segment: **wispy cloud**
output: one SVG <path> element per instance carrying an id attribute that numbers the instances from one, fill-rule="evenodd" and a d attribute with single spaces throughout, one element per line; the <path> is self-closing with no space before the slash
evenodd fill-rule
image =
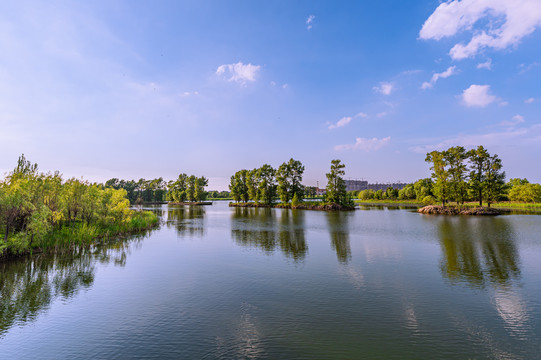
<path id="1" fill-rule="evenodd" d="M 333 129 L 346 126 L 348 124 L 355 118 L 366 118 L 368 115 L 366 113 L 360 112 L 353 116 L 344 117 L 339 120 L 335 123 L 333 123 L 328 125 L 328 129 L 332 130 Z"/>
<path id="2" fill-rule="evenodd" d="M 307 29 L 309 30 L 313 27 L 313 23 L 315 19 L 315 15 L 309 15 L 309 16 L 306 21 Z"/>
<path id="3" fill-rule="evenodd" d="M 521 64 L 518 66 L 519 70 L 519 74 L 523 74 L 530 71 L 531 70 L 536 67 L 541 65 L 541 62 L 536 61 L 527 65 L 525 64 Z"/>
<path id="4" fill-rule="evenodd" d="M 492 62 L 493 61 L 489 58 L 486 62 L 482 63 L 480 63 L 477 65 L 477 69 L 484 69 L 491 70 Z"/>
<path id="5" fill-rule="evenodd" d="M 447 78 L 457 73 L 456 68 L 456 66 L 450 66 L 448 69 L 443 72 L 439 73 L 434 73 L 430 81 L 428 82 L 424 82 L 422 85 L 422 89 L 428 89 L 433 87 L 437 81 L 441 78 Z"/>
<path id="6" fill-rule="evenodd" d="M 525 120 L 523 116 L 518 114 L 514 116 L 513 116 L 511 120 L 507 120 L 503 121 L 499 124 L 500 126 L 508 128 L 512 128 L 524 122 Z"/>
<path id="7" fill-rule="evenodd" d="M 394 89 L 394 84 L 389 82 L 379 82 L 381 83 L 377 86 L 374 86 L 373 89 L 376 92 L 385 95 L 390 95 Z"/>
<path id="8" fill-rule="evenodd" d="M 229 81 L 234 81 L 240 84 L 244 85 L 248 82 L 254 82 L 258 73 L 260 69 L 260 65 L 254 65 L 250 63 L 246 64 L 240 62 L 232 64 L 224 64 L 219 66 L 216 71 L 217 75 L 223 76 Z"/>
<path id="9" fill-rule="evenodd" d="M 531 97 L 533 98 L 529 98 L 524 101 L 524 103 L 529 104 L 533 103 L 534 101 L 535 103 L 535 98 Z"/>
<path id="10" fill-rule="evenodd" d="M 468 107 L 485 107 L 499 99 L 490 93 L 490 85 L 471 85 L 469 88 L 464 90 L 461 96 L 464 104 Z"/>
<path id="11" fill-rule="evenodd" d="M 454 0 L 441 3 L 425 22 L 420 32 L 420 39 L 432 39 L 439 40 L 445 37 L 453 36 L 464 30 L 470 31 L 474 34 L 467 44 L 460 43 L 453 46 L 449 53 L 452 59 L 458 60 L 473 57 L 485 48 L 492 48 L 500 50 L 517 45 L 521 39 L 535 31 L 541 24 L 541 2 L 537 0 L 522 0 L 518 1 L 500 0 Z M 485 18 L 497 21 L 478 22 Z M 481 28 L 475 24 L 480 24 L 485 28 Z"/>
<path id="12" fill-rule="evenodd" d="M 328 128 L 329 129 L 333 129 L 345 126 L 350 123 L 353 118 L 351 117 L 343 117 L 334 124 L 329 125 Z"/>
<path id="13" fill-rule="evenodd" d="M 434 150 L 443 150 L 453 146 L 475 147 L 481 144 L 486 147 L 504 146 L 507 144 L 525 143 L 526 142 L 537 144 L 541 136 L 541 126 L 539 124 L 529 127 L 520 127 L 513 129 L 504 128 L 499 131 L 494 131 L 486 133 L 464 134 L 442 139 L 426 139 L 422 141 L 426 144 L 421 145 L 417 145 L 409 148 L 412 152 L 424 154 Z"/>
<path id="14" fill-rule="evenodd" d="M 334 148 L 335 151 L 352 150 L 371 151 L 375 151 L 386 145 L 390 142 L 391 136 L 379 139 L 374 137 L 375 138 L 363 138 L 357 137 L 354 144 L 348 144 L 336 145 Z"/>

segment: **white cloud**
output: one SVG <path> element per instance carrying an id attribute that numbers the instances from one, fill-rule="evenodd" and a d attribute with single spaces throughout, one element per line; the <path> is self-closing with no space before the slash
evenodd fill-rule
<path id="1" fill-rule="evenodd" d="M 519 124 L 523 123 L 525 120 L 523 116 L 518 114 L 514 116 L 513 116 L 511 120 L 502 121 L 499 125 L 505 127 L 510 128 L 514 127 Z"/>
<path id="2" fill-rule="evenodd" d="M 464 90 L 462 94 L 462 99 L 465 105 L 469 107 L 485 107 L 492 103 L 498 99 L 496 96 L 490 94 L 490 85 L 471 85 L 468 89 Z"/>
<path id="3" fill-rule="evenodd" d="M 534 32 L 541 24 L 541 2 L 537 0 L 452 0 L 440 4 L 425 22 L 420 32 L 420 39 L 433 39 L 437 40 L 455 35 L 462 31 L 471 31 L 473 35 L 470 41 L 465 45 L 461 43 L 453 46 L 449 53 L 452 58 L 457 60 L 472 57 L 485 48 L 504 49 L 518 44 L 522 38 Z M 488 21 L 478 22 L 486 17 Z M 475 27 L 476 23 L 481 25 Z"/>
<path id="4" fill-rule="evenodd" d="M 532 98 L 526 99 L 524 102 L 524 103 L 529 104 L 533 103 L 535 100 L 533 97 Z"/>
<path id="5" fill-rule="evenodd" d="M 199 92 L 198 91 L 188 92 L 190 91 L 186 91 L 182 93 L 178 96 L 183 97 L 187 97 L 197 95 L 199 95 Z"/>
<path id="6" fill-rule="evenodd" d="M 484 69 L 491 70 L 492 62 L 493 61 L 489 58 L 486 62 L 482 63 L 480 63 L 477 65 L 477 69 Z"/>
<path id="7" fill-rule="evenodd" d="M 309 16 L 306 21 L 307 29 L 309 30 L 314 26 L 312 25 L 314 20 L 315 20 L 315 16 L 313 15 L 309 15 Z"/>
<path id="8" fill-rule="evenodd" d="M 351 117 L 343 117 L 334 124 L 329 125 L 328 128 L 329 129 L 333 129 L 337 128 L 342 127 L 350 123 L 353 118 Z"/>
<path id="9" fill-rule="evenodd" d="M 373 87 L 373 90 L 384 95 L 390 95 L 393 90 L 394 90 L 394 86 L 392 83 L 386 82 L 380 82 L 380 85 L 378 86 Z"/>
<path id="10" fill-rule="evenodd" d="M 345 126 L 350 123 L 353 119 L 358 118 L 365 118 L 369 116 L 364 112 L 360 112 L 356 114 L 357 115 L 344 117 L 339 120 L 335 123 L 331 124 L 332 123 L 327 122 L 328 126 L 328 129 L 333 129 Z"/>
<path id="11" fill-rule="evenodd" d="M 335 151 L 349 150 L 375 151 L 379 149 L 384 146 L 390 142 L 391 136 L 380 139 L 374 137 L 370 139 L 368 138 L 356 138 L 356 142 L 354 144 L 350 144 L 336 145 L 334 148 Z"/>
<path id="12" fill-rule="evenodd" d="M 386 116 L 390 113 L 386 111 L 382 111 L 384 112 L 381 112 L 377 114 L 376 115 L 377 118 L 381 118 Z"/>
<path id="13" fill-rule="evenodd" d="M 358 118 L 365 118 L 369 116 L 366 113 L 360 112 L 353 117 Z"/>
<path id="14" fill-rule="evenodd" d="M 228 77 L 227 81 L 234 81 L 244 85 L 248 81 L 252 82 L 256 80 L 256 77 L 260 69 L 260 65 L 246 64 L 241 62 L 233 64 L 224 64 L 219 66 L 216 71 L 216 75 L 221 75 L 227 78 Z"/>
<path id="15" fill-rule="evenodd" d="M 434 73 L 430 81 L 431 82 L 424 82 L 422 85 L 422 89 L 425 89 L 432 88 L 435 84 L 440 78 L 447 78 L 457 73 L 455 70 L 456 70 L 456 66 L 452 66 L 443 72 L 439 73 Z"/>
<path id="16" fill-rule="evenodd" d="M 286 83 L 282 85 L 282 88 L 285 89 L 288 87 L 288 84 Z"/>

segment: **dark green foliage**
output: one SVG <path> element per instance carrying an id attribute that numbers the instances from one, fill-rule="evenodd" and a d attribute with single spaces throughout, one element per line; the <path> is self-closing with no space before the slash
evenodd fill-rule
<path id="1" fill-rule="evenodd" d="M 288 163 L 283 163 L 278 169 L 276 173 L 276 179 L 278 183 L 277 191 L 281 201 L 286 204 L 296 195 L 300 202 L 303 200 L 304 194 L 304 188 L 301 183 L 302 181 L 302 176 L 304 172 L 304 167 L 301 162 L 291 158 Z"/>
<path id="2" fill-rule="evenodd" d="M 457 146 L 444 151 L 433 151 L 427 154 L 426 161 L 431 163 L 432 177 L 435 181 L 433 188 L 433 193 L 443 206 L 450 201 L 454 201 L 459 205 L 470 199 L 476 199 L 482 207 L 483 199 L 487 201 L 489 207 L 494 202 L 502 199 L 506 191 L 505 180 L 505 174 L 502 170 L 502 164 L 497 155 L 491 155 L 481 146 L 467 152 L 463 147 Z M 470 171 L 466 178 L 468 167 Z"/>
<path id="3" fill-rule="evenodd" d="M 329 204 L 335 204 L 341 206 L 351 207 L 354 206 L 353 201 L 347 194 L 345 182 L 343 178 L 345 174 L 344 167 L 345 169 L 345 164 L 342 164 L 341 161 L 336 159 L 331 161 L 331 165 L 330 172 L 326 174 L 327 179 L 327 183 L 325 201 Z"/>

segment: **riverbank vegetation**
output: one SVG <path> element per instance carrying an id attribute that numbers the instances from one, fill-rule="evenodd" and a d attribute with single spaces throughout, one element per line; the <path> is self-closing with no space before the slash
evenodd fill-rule
<path id="1" fill-rule="evenodd" d="M 112 188 L 118 190 L 123 188 L 126 192 L 126 197 L 132 205 L 136 204 L 151 203 L 160 203 L 166 201 L 167 185 L 162 177 L 156 179 L 148 180 L 142 178 L 137 181 L 133 180 L 120 180 L 117 178 L 108 179 L 105 183 L 105 187 Z"/>
<path id="2" fill-rule="evenodd" d="M 37 164 L 33 164 L 22 155 L 18 161 L 17 167 L 0 182 L 0 235 L 2 239 L 0 243 L 0 257 L 24 254 L 37 249 L 41 251 L 53 248 L 89 244 L 97 238 L 104 238 L 139 231 L 153 227 L 158 223 L 157 216 L 150 212 L 135 211 L 130 209 L 126 190 L 107 188 L 102 185 L 73 178 L 63 181 L 61 173 L 39 173 Z"/>
<path id="3" fill-rule="evenodd" d="M 326 174 L 328 182 L 325 195 L 321 201 L 315 202 L 308 202 L 304 201 L 306 187 L 301 184 L 304 167 L 299 160 L 290 159 L 289 162 L 285 162 L 276 169 L 266 163 L 259 168 L 250 170 L 244 169 L 238 171 L 231 176 L 229 188 L 231 196 L 235 202 L 230 204 L 231 206 L 246 207 L 270 207 L 293 208 L 326 210 L 335 209 L 354 209 L 353 201 L 346 191 L 346 186 L 343 178 L 345 165 L 339 160 L 332 160 L 330 172 Z M 311 195 L 315 194 L 315 189 L 309 189 Z"/>

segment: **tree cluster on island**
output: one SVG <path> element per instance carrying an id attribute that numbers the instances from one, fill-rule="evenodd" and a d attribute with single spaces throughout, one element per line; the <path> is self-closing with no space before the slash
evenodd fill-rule
<path id="1" fill-rule="evenodd" d="M 491 155 L 483 146 L 467 151 L 461 146 L 455 146 L 443 151 L 433 151 L 427 154 L 425 161 L 431 164 L 432 176 L 434 180 L 434 194 L 443 207 L 449 202 L 453 201 L 462 206 L 469 198 L 479 202 L 479 206 L 483 205 L 484 199 L 489 207 L 494 202 L 499 200 L 505 192 L 505 173 L 502 169 L 502 163 L 497 154 Z"/>
<path id="2" fill-rule="evenodd" d="M 95 238 L 144 229 L 157 223 L 157 218 L 153 213 L 130 210 L 126 190 L 107 188 L 99 184 L 73 178 L 64 181 L 59 172 L 45 174 L 38 172 L 38 164 L 33 164 L 22 155 L 18 160 L 17 167 L 0 182 L 0 234 L 3 240 L 0 244 L 0 257 L 10 253 L 14 255 L 26 253 L 36 248 L 49 248 L 87 244 Z"/>
<path id="3" fill-rule="evenodd" d="M 315 188 L 308 188 L 302 185 L 302 178 L 305 168 L 301 162 L 292 158 L 288 162 L 284 162 L 276 170 L 270 164 L 265 164 L 260 167 L 251 170 L 241 169 L 231 176 L 229 188 L 231 196 L 237 203 L 241 202 L 245 203 L 252 202 L 257 205 L 269 206 L 276 205 L 276 200 L 280 200 L 282 206 L 298 207 L 304 200 L 307 189 L 311 195 L 315 195 Z M 347 195 L 345 182 L 343 178 L 345 165 L 339 160 L 332 160 L 330 172 L 326 174 L 328 182 L 326 195 L 322 201 L 326 204 L 332 204 L 344 207 L 353 207 L 353 200 Z"/>
<path id="4" fill-rule="evenodd" d="M 205 188 L 208 184 L 208 179 L 203 176 L 198 178 L 194 175 L 189 176 L 185 173 L 181 173 L 176 180 L 172 180 L 167 183 L 167 190 L 166 200 L 177 203 L 194 202 L 201 202 L 207 199 L 208 194 L 205 190 Z"/>

